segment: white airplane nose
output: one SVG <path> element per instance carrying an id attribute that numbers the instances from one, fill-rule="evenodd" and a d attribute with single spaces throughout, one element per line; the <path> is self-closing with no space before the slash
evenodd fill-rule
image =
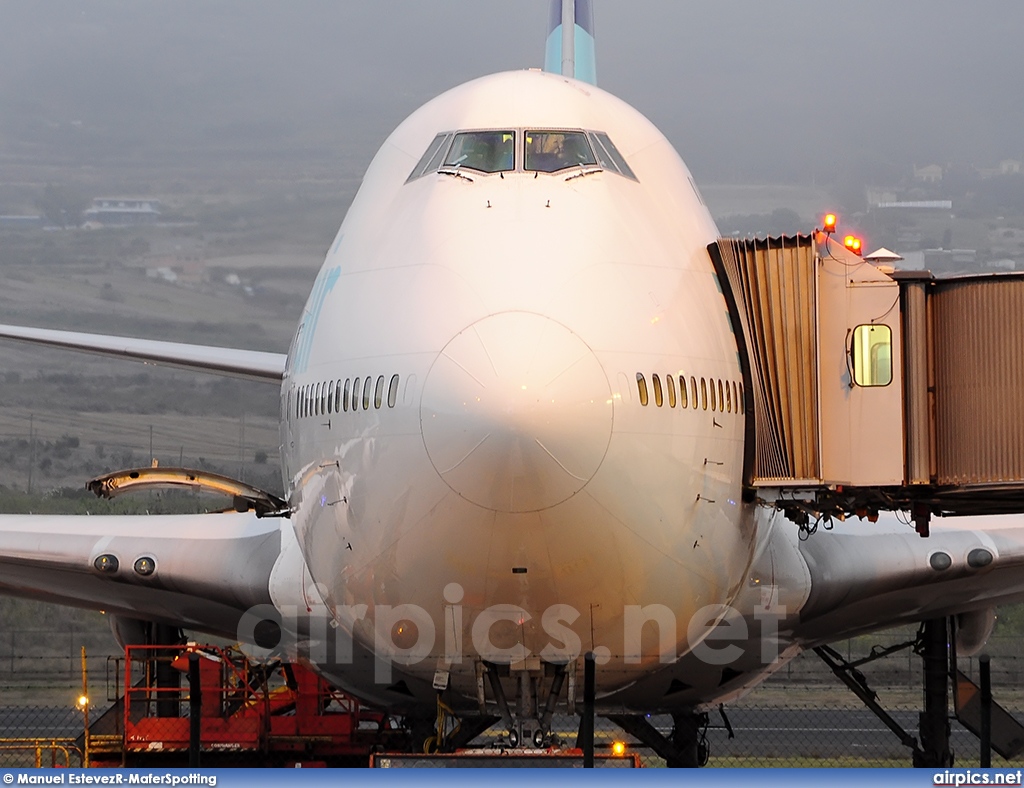
<path id="1" fill-rule="evenodd" d="M 422 434 L 427 452 L 440 477 L 460 496 L 484 508 L 504 512 L 529 512 L 550 508 L 578 493 L 590 480 L 603 462 L 611 436 L 613 413 L 611 389 L 605 372 L 591 349 L 571 330 L 551 319 L 533 313 L 507 312 L 486 317 L 457 334 L 439 354 L 425 380 L 420 413 Z"/>

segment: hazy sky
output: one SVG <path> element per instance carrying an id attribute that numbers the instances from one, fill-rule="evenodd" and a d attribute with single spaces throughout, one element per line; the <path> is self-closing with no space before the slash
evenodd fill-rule
<path id="1" fill-rule="evenodd" d="M 846 171 L 885 176 L 915 163 L 966 161 L 987 167 L 1002 158 L 1024 158 L 1024 3 L 1014 0 L 849 0 L 741 0 L 710 2 L 667 0 L 595 0 L 599 84 L 637 106 L 662 128 L 701 180 L 826 180 Z M 75 121 L 137 153 L 170 142 L 227 135 L 270 148 L 377 144 L 408 112 L 441 90 L 488 72 L 541 65 L 548 0 L 387 0 L 288 0 L 184 0 L 140 2 L 136 0 L 0 0 L 0 156 L 33 135 L 38 127 Z"/>

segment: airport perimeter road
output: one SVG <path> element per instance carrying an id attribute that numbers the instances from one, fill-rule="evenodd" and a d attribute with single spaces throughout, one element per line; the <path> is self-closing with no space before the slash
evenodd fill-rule
<path id="1" fill-rule="evenodd" d="M 779 709 L 745 708 L 726 711 L 736 737 L 730 741 L 717 711 L 711 713 L 712 730 L 707 734 L 713 755 L 755 757 L 814 757 L 909 758 L 909 752 L 886 726 L 867 709 Z M 979 752 L 978 739 L 953 719 L 951 725 L 952 744 L 958 762 L 965 763 L 976 760 Z M 895 711 L 890 714 L 904 730 L 917 737 L 918 711 Z"/>

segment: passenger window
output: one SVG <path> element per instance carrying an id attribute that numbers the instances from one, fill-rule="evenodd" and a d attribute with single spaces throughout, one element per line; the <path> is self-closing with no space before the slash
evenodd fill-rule
<path id="1" fill-rule="evenodd" d="M 864 387 L 879 387 L 889 385 L 892 381 L 892 331 L 887 325 L 861 325 L 854 328 L 851 354 L 854 381 L 856 385 Z"/>
<path id="2" fill-rule="evenodd" d="M 666 376 L 666 382 L 669 407 L 672 408 L 676 408 L 676 391 L 673 377 L 671 374 Z"/>
<path id="3" fill-rule="evenodd" d="M 359 406 L 360 388 L 361 379 L 357 377 L 354 379 L 353 384 L 351 406 L 353 411 L 357 411 Z"/>
<path id="4" fill-rule="evenodd" d="M 688 407 L 687 388 L 686 380 L 684 375 L 679 375 L 679 382 L 680 407 L 684 409 Z"/>
<path id="5" fill-rule="evenodd" d="M 342 405 L 344 413 L 345 412 L 349 411 L 350 379 L 346 379 L 344 383 Z"/>
<path id="6" fill-rule="evenodd" d="M 326 412 L 329 414 L 333 414 L 333 386 L 329 380 L 325 385 Z"/>
<path id="7" fill-rule="evenodd" d="M 314 415 L 317 416 L 321 415 L 320 405 L 321 403 L 321 383 L 318 382 L 315 386 L 314 393 L 314 399 L 313 403 L 314 411 Z"/>
<path id="8" fill-rule="evenodd" d="M 652 374 L 652 379 L 654 392 L 655 404 L 659 407 L 663 407 L 663 392 L 660 377 L 656 374 Z"/>
<path id="9" fill-rule="evenodd" d="M 385 382 L 384 376 L 379 376 L 376 383 L 374 395 L 374 405 L 375 409 L 380 409 L 382 405 L 383 401 L 384 386 Z"/>
<path id="10" fill-rule="evenodd" d="M 726 380 L 725 385 L 726 407 L 726 412 L 731 413 L 733 412 L 733 402 L 732 391 L 730 387 L 730 382 Z"/>
<path id="11" fill-rule="evenodd" d="M 362 403 L 362 410 L 369 410 L 372 391 L 372 377 L 368 376 L 363 380 Z"/>
<path id="12" fill-rule="evenodd" d="M 725 411 L 725 401 L 723 395 L 723 384 L 720 378 L 717 380 L 718 396 L 719 408 L 721 411 Z"/>
<path id="13" fill-rule="evenodd" d="M 399 384 L 399 374 L 394 374 L 390 381 L 388 391 L 388 407 L 393 408 L 395 407 L 397 400 Z"/>
<path id="14" fill-rule="evenodd" d="M 716 411 L 715 381 L 714 378 L 709 380 L 710 394 L 710 401 L 711 411 Z"/>
<path id="15" fill-rule="evenodd" d="M 336 380 L 334 392 L 334 409 L 335 413 L 341 413 L 341 402 L 342 384 L 341 380 Z"/>
<path id="16" fill-rule="evenodd" d="M 550 173 L 576 166 L 597 166 L 597 160 L 585 133 L 578 131 L 526 131 L 525 170 Z"/>
<path id="17" fill-rule="evenodd" d="M 707 387 L 706 380 L 703 376 L 700 381 L 701 389 L 701 401 L 702 409 L 706 411 L 708 408 Z"/>
<path id="18" fill-rule="evenodd" d="M 480 132 L 465 132 L 456 134 L 450 151 L 444 161 L 444 166 L 454 168 L 467 168 L 487 173 L 491 173 L 514 170 L 515 164 L 515 133 L 511 131 L 484 131 Z"/>
<path id="19" fill-rule="evenodd" d="M 695 376 L 691 376 L 691 394 L 692 408 L 697 410 L 698 404 L 698 393 L 697 384 Z"/>
<path id="20" fill-rule="evenodd" d="M 638 389 L 639 399 L 642 406 L 648 406 L 648 390 L 646 381 L 642 373 L 637 373 L 636 377 Z"/>
<path id="21" fill-rule="evenodd" d="M 324 382 L 320 390 L 320 399 L 319 406 L 321 415 L 325 415 L 327 412 L 328 395 L 327 397 L 328 383 Z"/>

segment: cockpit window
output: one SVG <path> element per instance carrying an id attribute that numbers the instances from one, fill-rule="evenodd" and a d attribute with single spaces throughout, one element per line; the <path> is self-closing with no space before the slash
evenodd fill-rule
<path id="1" fill-rule="evenodd" d="M 607 134 L 602 132 L 595 132 L 590 135 L 593 141 L 601 167 L 609 170 L 616 171 L 630 179 L 637 180 L 635 175 Z"/>
<path id="2" fill-rule="evenodd" d="M 585 175 L 603 170 L 616 173 L 637 181 L 634 173 L 606 133 L 580 130 L 524 130 L 520 128 L 507 130 L 452 131 L 436 134 L 407 179 L 407 183 L 431 173 L 440 172 L 452 175 L 462 168 L 485 173 L 501 173 L 515 171 L 554 173 L 573 168 L 582 168 L 572 175 Z M 517 151 L 517 140 L 525 141 Z"/>
<path id="3" fill-rule="evenodd" d="M 525 170 L 550 173 L 576 166 L 597 166 L 597 160 L 585 133 L 578 131 L 526 131 Z"/>
<path id="4" fill-rule="evenodd" d="M 488 173 L 512 171 L 515 166 L 515 131 L 507 131 L 488 131 L 464 132 L 456 134 L 450 150 L 444 161 L 443 168 L 466 168 Z"/>
<path id="5" fill-rule="evenodd" d="M 436 136 L 427 149 L 415 167 L 407 180 L 407 182 L 420 177 L 429 172 L 432 172 L 437 170 L 444 155 L 453 136 L 451 133 L 443 133 Z"/>

